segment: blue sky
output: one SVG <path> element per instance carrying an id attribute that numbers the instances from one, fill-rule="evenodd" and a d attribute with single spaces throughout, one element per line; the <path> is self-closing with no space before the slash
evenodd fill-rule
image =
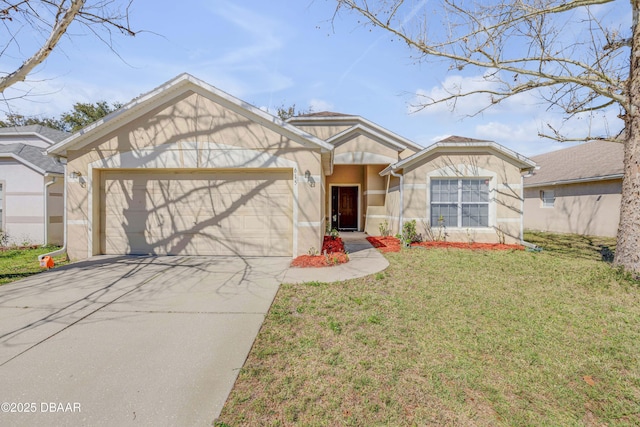
<path id="1" fill-rule="evenodd" d="M 30 78 L 29 82 L 15 88 L 30 91 L 31 96 L 11 102 L 11 110 L 26 115 L 57 115 L 71 108 L 74 102 L 94 102 L 100 100 L 127 102 L 183 72 L 187 72 L 255 106 L 273 111 L 278 107 L 295 104 L 299 110 L 332 111 L 362 116 L 424 146 L 452 134 L 496 141 L 525 155 L 533 155 L 563 146 L 538 137 L 537 132 L 543 129 L 545 120 L 558 124 L 561 118 L 546 111 L 546 106 L 530 96 L 520 96 L 474 117 L 465 117 L 483 106 L 485 100 L 478 97 L 462 100 L 453 113 L 444 105 L 417 112 L 410 106 L 418 94 L 443 94 L 443 87 L 458 83 L 472 88 L 482 84 L 481 71 L 451 72 L 444 62 L 418 63 L 413 60 L 409 49 L 383 32 L 359 25 L 355 15 L 340 15 L 332 24 L 335 2 L 328 0 L 278 0 L 262 1 L 192 0 L 185 2 L 162 0 L 135 0 L 131 10 L 132 28 L 145 30 L 133 38 L 116 36 L 115 43 L 119 57 L 81 28 L 73 27 L 58 49 Z M 607 120 L 589 124 L 579 120 L 566 124 L 564 130 L 578 129 L 591 125 L 597 130 L 606 126 L 615 131 L 623 126 L 612 110 Z M 15 90 L 5 92 L 6 98 L 16 94 Z"/>

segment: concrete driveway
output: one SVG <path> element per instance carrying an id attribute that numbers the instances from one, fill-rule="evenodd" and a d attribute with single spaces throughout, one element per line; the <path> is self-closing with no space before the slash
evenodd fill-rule
<path id="1" fill-rule="evenodd" d="M 173 425 L 210 425 L 219 414 L 250 349 L 290 262 L 289 258 L 176 257 L 97 257 L 90 260 L 57 269 L 0 287 L 0 425 Z"/>

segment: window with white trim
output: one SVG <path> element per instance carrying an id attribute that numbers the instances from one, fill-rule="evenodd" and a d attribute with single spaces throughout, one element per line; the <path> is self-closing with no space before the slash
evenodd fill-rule
<path id="1" fill-rule="evenodd" d="M 431 179 L 430 198 L 431 225 L 437 225 L 442 224 L 448 227 L 468 227 L 473 228 L 489 226 L 489 179 Z"/>
<path id="2" fill-rule="evenodd" d="M 542 203 L 542 207 L 547 208 L 553 208 L 555 204 L 555 194 L 554 190 L 543 190 L 540 192 Z"/>

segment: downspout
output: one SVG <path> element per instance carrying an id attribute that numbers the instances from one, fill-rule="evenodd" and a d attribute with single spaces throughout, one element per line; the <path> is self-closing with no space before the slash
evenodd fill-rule
<path id="1" fill-rule="evenodd" d="M 524 241 L 524 212 L 525 196 L 524 194 L 525 190 L 524 185 L 524 181 L 525 175 L 521 175 L 521 210 L 520 233 L 520 243 L 529 251 L 539 252 L 543 249 L 532 243 Z M 531 173 L 530 169 L 527 173 Z"/>
<path id="2" fill-rule="evenodd" d="M 48 187 L 56 183 L 57 179 L 57 176 L 52 176 L 52 180 L 50 182 L 46 182 L 44 186 L 44 237 L 43 241 L 45 246 L 49 245 L 48 244 L 49 218 L 48 215 Z M 49 176 L 48 172 L 45 177 Z"/>
<path id="3" fill-rule="evenodd" d="M 68 184 L 67 175 L 67 166 L 66 161 L 63 165 L 64 170 L 63 173 L 63 246 L 58 250 L 38 256 L 38 260 L 41 261 L 46 256 L 54 257 L 62 254 L 66 253 L 67 247 L 67 188 Z"/>
<path id="4" fill-rule="evenodd" d="M 404 184 L 403 175 L 401 174 L 397 174 L 392 170 L 394 169 L 390 169 L 389 171 L 392 176 L 399 178 L 400 182 L 399 189 L 400 193 L 399 220 L 399 229 L 398 233 L 402 234 L 403 224 L 403 209 L 404 203 L 403 190 Z"/>

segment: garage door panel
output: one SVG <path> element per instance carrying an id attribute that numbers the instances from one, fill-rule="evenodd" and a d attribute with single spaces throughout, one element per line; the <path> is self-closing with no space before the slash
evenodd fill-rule
<path id="1" fill-rule="evenodd" d="M 101 214 L 101 229 L 102 251 L 107 254 L 140 253 L 196 255 L 228 255 L 232 254 L 290 256 L 292 252 L 292 194 L 291 171 L 263 171 L 247 173 L 227 172 L 197 172 L 104 171 L 102 175 Z"/>

